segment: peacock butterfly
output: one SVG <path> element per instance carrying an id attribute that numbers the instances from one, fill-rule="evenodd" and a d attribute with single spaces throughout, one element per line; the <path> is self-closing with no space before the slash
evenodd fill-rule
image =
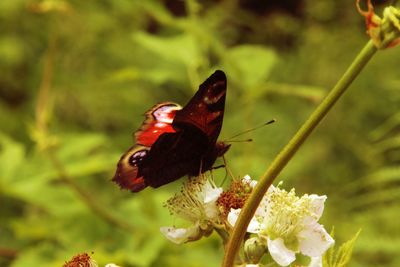
<path id="1" fill-rule="evenodd" d="M 204 82 L 200 86 L 197 92 L 183 108 L 176 103 L 168 102 L 157 104 L 145 113 L 145 119 L 140 128 L 135 134 L 136 142 L 119 160 L 115 174 L 112 180 L 122 188 L 137 192 L 148 186 L 156 188 L 176 180 L 185 175 L 196 176 L 211 169 L 217 158 L 226 153 L 230 145 L 217 141 L 222 125 L 224 112 L 227 84 L 226 76 L 223 71 L 217 70 Z"/>

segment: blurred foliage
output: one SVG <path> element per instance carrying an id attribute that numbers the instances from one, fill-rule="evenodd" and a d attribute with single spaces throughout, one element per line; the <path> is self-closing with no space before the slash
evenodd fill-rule
<path id="1" fill-rule="evenodd" d="M 155 103 L 165 101 L 186 102 L 204 79 L 215 69 L 223 69 L 228 75 L 228 98 L 221 140 L 273 118 L 278 120 L 274 125 L 251 133 L 254 143 L 236 143 L 227 155 L 228 165 L 238 177 L 247 174 L 257 178 L 343 72 L 367 40 L 363 19 L 356 11 L 353 1 L 338 0 L 316 1 L 228 1 L 118 0 L 110 1 L 47 0 L 1 0 L 0 8 L 0 266 L 60 266 L 73 255 L 90 251 L 101 266 L 110 261 L 123 266 L 219 266 L 223 253 L 218 237 L 214 235 L 195 243 L 177 246 L 167 242 L 158 231 L 159 227 L 175 222 L 162 204 L 180 187 L 181 180 L 157 190 L 148 189 L 138 194 L 121 191 L 110 180 L 119 157 L 132 143 L 131 135 L 143 119 L 142 114 Z M 400 82 L 398 74 L 399 47 L 378 54 L 280 176 L 287 188 L 296 187 L 298 192 L 325 194 L 329 197 L 323 219 L 326 227 L 336 226 L 336 238 L 339 243 L 350 238 L 362 227 L 362 232 L 355 245 L 351 266 L 400 266 L 400 231 L 398 225 L 400 186 Z M 214 173 L 218 181 L 226 174 L 220 169 Z M 389 1 L 379 1 L 378 10 Z"/>

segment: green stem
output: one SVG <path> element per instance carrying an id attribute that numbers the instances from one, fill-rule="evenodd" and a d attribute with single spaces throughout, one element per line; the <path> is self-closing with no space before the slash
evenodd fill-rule
<path id="1" fill-rule="evenodd" d="M 357 76 L 372 57 L 377 50 L 370 40 L 361 51 L 347 70 L 335 86 L 302 126 L 278 155 L 271 164 L 267 170 L 262 176 L 253 191 L 242 210 L 227 245 L 222 266 L 225 267 L 233 266 L 235 257 L 239 249 L 248 225 L 265 193 L 278 175 L 286 165 L 315 128 L 342 95 Z"/>

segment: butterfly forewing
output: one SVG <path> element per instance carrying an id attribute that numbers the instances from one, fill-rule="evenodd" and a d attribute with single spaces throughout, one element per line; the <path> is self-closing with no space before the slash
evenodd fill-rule
<path id="1" fill-rule="evenodd" d="M 205 82 L 201 84 L 198 90 L 191 100 L 186 104 L 182 110 L 177 111 L 173 123 L 174 128 L 184 128 L 188 126 L 195 126 L 203 132 L 211 143 L 215 143 L 218 137 L 222 127 L 226 94 L 226 77 L 223 71 L 217 71 L 209 77 Z"/>
<path id="2" fill-rule="evenodd" d="M 172 123 L 175 116 L 176 112 L 182 108 L 181 106 L 175 103 L 169 102 L 164 102 L 154 106 L 149 110 L 145 114 L 145 119 L 142 124 L 140 128 L 135 133 L 136 143 L 145 146 L 150 147 L 158 138 L 162 134 L 168 132 L 175 132 L 174 128 L 172 127 Z"/>

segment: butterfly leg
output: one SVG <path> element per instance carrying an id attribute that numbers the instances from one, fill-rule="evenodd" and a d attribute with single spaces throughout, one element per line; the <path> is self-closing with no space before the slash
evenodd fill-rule
<path id="1" fill-rule="evenodd" d="M 219 165 L 212 168 L 211 170 L 217 169 L 221 168 L 226 167 L 223 163 L 222 165 Z"/>
<path id="2" fill-rule="evenodd" d="M 226 159 L 224 155 L 222 155 L 222 160 L 223 158 L 224 165 L 221 165 L 225 167 L 226 173 L 224 178 L 223 181 L 222 181 L 220 186 L 222 186 L 225 182 L 227 178 L 227 177 L 229 173 L 229 177 L 230 176 L 232 180 L 236 180 L 236 179 L 231 170 L 228 166 Z"/>
<path id="3" fill-rule="evenodd" d="M 199 173 L 199 177 L 202 173 L 203 159 L 200 160 Z"/>

